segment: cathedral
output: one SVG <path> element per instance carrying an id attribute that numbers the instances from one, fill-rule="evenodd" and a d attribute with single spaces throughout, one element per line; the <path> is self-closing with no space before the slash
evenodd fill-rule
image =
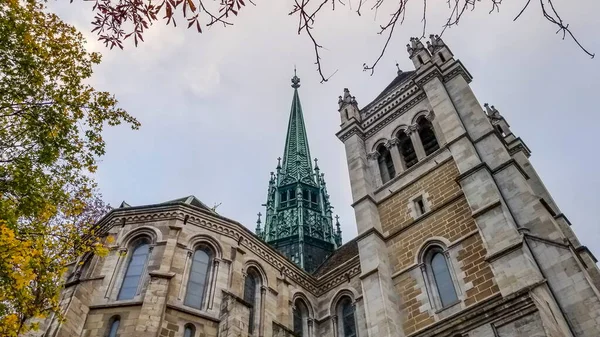
<path id="1" fill-rule="evenodd" d="M 241 224 L 217 213 L 194 196 L 148 205 L 132 206 L 124 202 L 100 220 L 96 229 L 109 248 L 108 256 L 85 255 L 70 264 L 60 302 L 66 319 L 47 318 L 37 335 L 48 337 L 523 337 L 600 337 L 600 274 L 593 253 L 579 242 L 566 216 L 560 210 L 529 161 L 531 151 L 495 106 L 479 103 L 470 86 L 473 77 L 440 37 L 432 35 L 426 44 L 414 37 L 407 46 L 408 54 L 415 70 L 400 72 L 371 102 L 361 107 L 347 88 L 338 99 L 340 126 L 337 136 L 345 148 L 358 236 L 342 244 L 340 225 L 333 215 L 324 174 L 311 156 L 300 100 L 300 78 L 292 77 L 292 101 L 284 152 L 268 181 L 267 198 L 253 233 Z"/>

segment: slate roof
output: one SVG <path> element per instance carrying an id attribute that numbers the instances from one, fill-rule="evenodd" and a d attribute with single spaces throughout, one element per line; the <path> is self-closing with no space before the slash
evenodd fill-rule
<path id="1" fill-rule="evenodd" d="M 182 203 L 201 208 L 214 212 L 212 209 L 202 202 L 196 197 L 192 195 L 184 197 L 180 198 L 179 198 L 154 205 L 149 205 L 147 206 L 166 205 L 177 204 Z M 132 207 L 131 205 L 124 201 L 123 201 L 118 208 L 127 208 Z"/>
<path id="2" fill-rule="evenodd" d="M 324 275 L 330 271 L 348 261 L 354 257 L 358 255 L 358 249 L 357 240 L 356 238 L 343 245 L 339 248 L 322 263 L 313 274 L 317 278 Z"/>
<path id="3" fill-rule="evenodd" d="M 369 109 L 373 104 L 386 95 L 392 91 L 397 87 L 409 80 L 415 73 L 415 71 L 405 71 L 407 72 L 402 72 L 396 76 L 388 86 L 372 101 L 360 110 L 365 111 Z"/>

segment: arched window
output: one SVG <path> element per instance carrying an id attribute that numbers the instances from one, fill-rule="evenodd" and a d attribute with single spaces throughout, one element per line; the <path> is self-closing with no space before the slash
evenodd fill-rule
<path id="1" fill-rule="evenodd" d="M 355 312 L 354 306 L 351 299 L 346 296 L 339 302 L 337 311 L 338 321 L 338 329 L 341 334 L 340 337 L 356 337 L 357 335 L 356 331 Z"/>
<path id="2" fill-rule="evenodd" d="M 423 65 L 424 63 L 422 58 L 421 55 L 418 55 L 417 57 L 420 64 Z"/>
<path id="3" fill-rule="evenodd" d="M 433 127 L 431 123 L 428 119 L 424 117 L 420 117 L 418 121 L 419 129 L 419 135 L 426 155 L 429 155 L 439 149 L 439 145 L 434 132 Z"/>
<path id="4" fill-rule="evenodd" d="M 450 306 L 458 301 L 456 290 L 451 276 L 449 267 L 444 253 L 441 248 L 437 247 L 430 250 L 426 256 L 426 265 L 430 283 L 432 283 L 432 288 L 439 299 L 439 303 L 442 309 L 443 308 Z"/>
<path id="5" fill-rule="evenodd" d="M 150 246 L 148 240 L 142 240 L 137 243 L 131 254 L 129 261 L 121 287 L 117 299 L 122 300 L 133 299 L 137 293 L 142 276 L 146 268 L 147 261 L 148 259 Z"/>
<path id="6" fill-rule="evenodd" d="M 402 130 L 397 134 L 398 142 L 398 150 L 406 168 L 410 168 L 417 163 L 418 159 L 411 140 L 409 136 L 404 132 L 406 131 Z"/>
<path id="7" fill-rule="evenodd" d="M 202 309 L 203 302 L 207 287 L 209 273 L 213 255 L 211 250 L 206 247 L 200 247 L 195 250 L 193 255 L 186 291 L 184 302 L 184 305 L 198 309 Z"/>
<path id="8" fill-rule="evenodd" d="M 293 326 L 294 332 L 299 336 L 305 336 L 306 330 L 307 332 L 308 309 L 305 303 L 301 299 L 297 299 L 294 303 L 293 318 Z"/>
<path id="9" fill-rule="evenodd" d="M 189 324 L 189 323 L 185 325 L 184 329 L 184 333 L 183 337 L 195 337 L 196 332 L 195 327 L 193 324 Z"/>
<path id="10" fill-rule="evenodd" d="M 393 162 L 390 151 L 384 146 L 380 145 L 377 149 L 378 154 L 379 152 L 378 163 L 383 184 L 395 177 L 395 170 Z"/>
<path id="11" fill-rule="evenodd" d="M 258 304 L 257 297 L 257 292 L 259 281 L 259 277 L 257 273 L 254 269 L 249 268 L 245 279 L 244 290 L 244 299 L 250 306 L 249 318 L 248 329 L 248 333 L 251 334 L 253 333 L 255 325 L 256 313 Z"/>
<path id="12" fill-rule="evenodd" d="M 108 337 L 117 337 L 117 334 L 120 323 L 120 317 L 118 316 L 113 316 L 110 321 Z"/>

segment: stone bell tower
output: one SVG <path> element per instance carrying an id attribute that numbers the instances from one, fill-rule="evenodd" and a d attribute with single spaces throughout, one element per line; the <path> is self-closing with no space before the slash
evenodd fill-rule
<path id="1" fill-rule="evenodd" d="M 411 38 L 406 51 L 416 70 L 400 72 L 374 101 L 359 109 L 346 88 L 340 101 L 341 130 L 336 134 L 345 146 L 359 237 L 358 244 L 368 336 L 467 336 L 471 337 L 580 336 L 600 336 L 600 315 L 599 274 L 595 258 L 576 238 L 565 215 L 561 213 L 529 161 L 530 151 L 522 140 L 512 133 L 507 122 L 493 106 L 485 105 L 485 111 L 470 87 L 472 76 L 439 36 L 432 34 L 425 47 L 420 38 Z"/>

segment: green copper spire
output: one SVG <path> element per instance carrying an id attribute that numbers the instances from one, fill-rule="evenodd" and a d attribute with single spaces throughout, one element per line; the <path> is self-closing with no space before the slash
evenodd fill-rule
<path id="1" fill-rule="evenodd" d="M 337 247 L 341 246 L 341 233 L 338 222 L 335 231 L 332 216 L 332 208 L 330 204 L 323 173 L 320 173 L 316 158 L 313 169 L 303 115 L 298 92 L 300 81 L 295 72 L 292 80 L 293 95 L 282 164 L 279 157 L 275 172 L 271 172 L 268 191 L 264 228 L 257 222 L 256 234 L 265 241 L 273 246 L 301 267 L 310 272 L 314 271 Z"/>
<path id="2" fill-rule="evenodd" d="M 295 72 L 294 77 L 292 79 L 292 87 L 294 90 L 285 146 L 284 151 L 282 170 L 291 176 L 300 177 L 310 176 L 312 173 L 312 167 L 310 153 L 303 115 L 300 101 L 298 93 L 298 89 L 300 86 L 300 81 Z"/>

